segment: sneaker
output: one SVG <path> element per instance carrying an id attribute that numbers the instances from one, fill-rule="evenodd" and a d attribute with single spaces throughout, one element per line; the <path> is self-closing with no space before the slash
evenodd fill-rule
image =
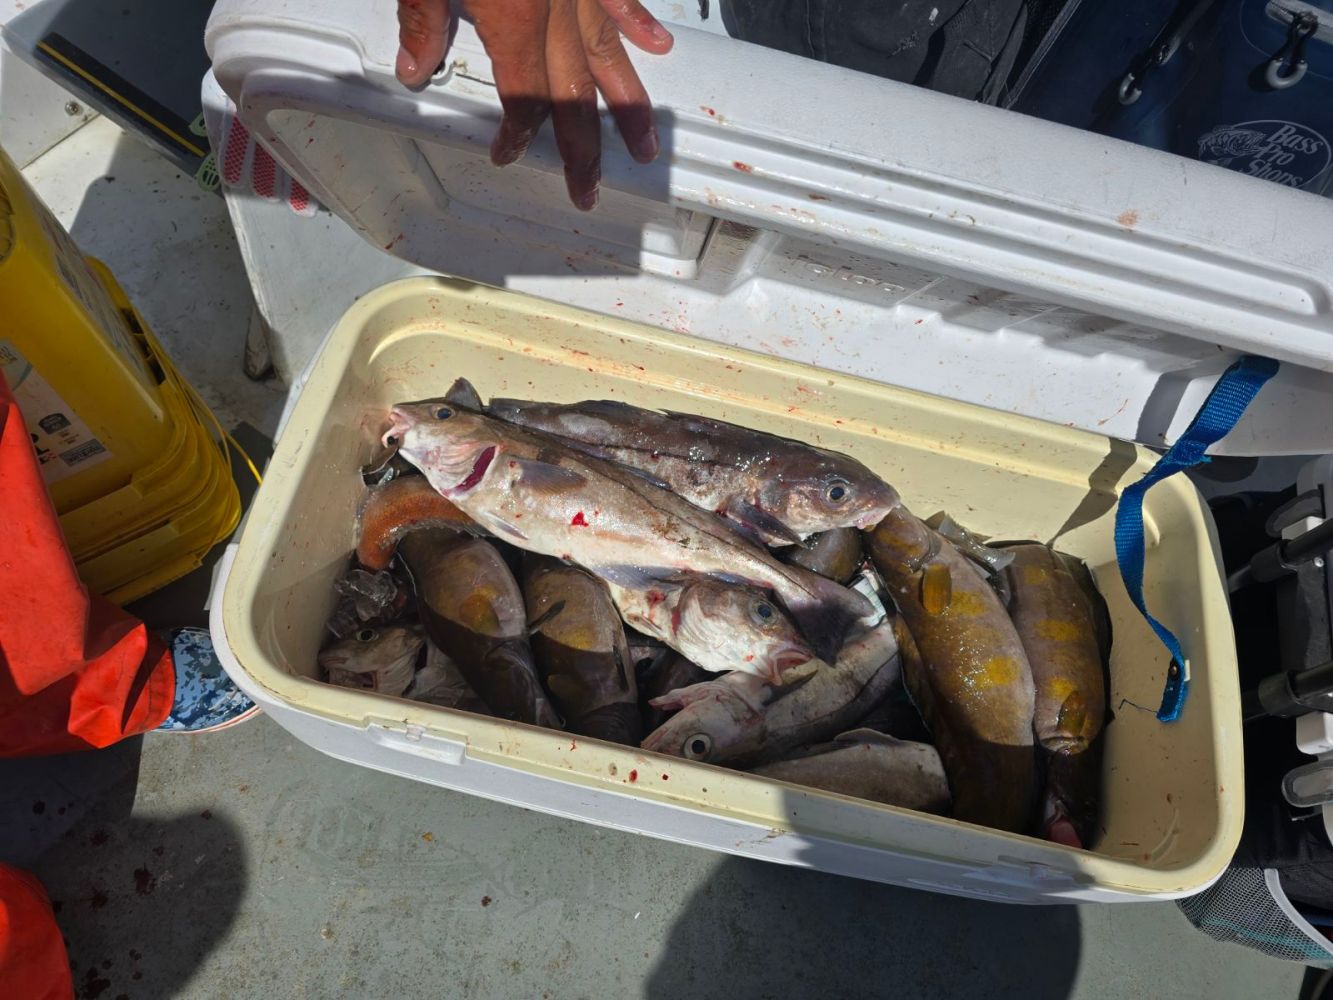
<path id="1" fill-rule="evenodd" d="M 168 637 L 175 669 L 176 687 L 172 710 L 158 731 L 186 733 L 215 732 L 254 717 L 261 709 L 231 681 L 215 655 L 210 633 L 201 628 L 183 628 L 171 632 Z"/>

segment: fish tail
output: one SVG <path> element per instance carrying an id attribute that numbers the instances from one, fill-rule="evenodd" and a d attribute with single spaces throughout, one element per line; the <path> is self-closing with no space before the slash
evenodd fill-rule
<path id="1" fill-rule="evenodd" d="M 845 637 L 856 622 L 874 612 L 874 608 L 864 596 L 833 581 L 813 573 L 803 571 L 779 594 L 792 618 L 807 640 L 818 658 L 830 663 L 834 662 Z"/>

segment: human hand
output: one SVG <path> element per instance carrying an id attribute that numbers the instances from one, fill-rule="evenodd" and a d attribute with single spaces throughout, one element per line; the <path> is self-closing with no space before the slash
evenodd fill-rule
<path id="1" fill-rule="evenodd" d="M 631 155 L 642 164 L 652 161 L 660 149 L 649 98 L 622 45 L 621 34 L 642 50 L 660 55 L 670 50 L 674 38 L 637 0 L 462 0 L 490 57 L 504 116 L 491 147 L 491 160 L 499 167 L 520 160 L 548 114 L 552 116 L 570 198 L 579 209 L 590 210 L 597 202 L 601 152 L 597 94 L 602 93 Z M 410 88 L 423 85 L 445 58 L 450 22 L 450 0 L 397 0 L 401 45 L 396 66 L 397 79 Z"/>

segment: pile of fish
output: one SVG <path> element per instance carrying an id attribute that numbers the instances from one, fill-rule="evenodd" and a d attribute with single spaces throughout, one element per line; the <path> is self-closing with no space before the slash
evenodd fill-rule
<path id="1" fill-rule="evenodd" d="M 354 564 L 342 579 L 320 664 L 328 681 L 750 771 L 770 778 L 1082 846 L 1096 839 L 1110 641 L 1109 618 L 1085 566 L 1041 543 L 988 544 L 942 514 L 925 523 L 905 507 L 894 490 L 852 457 L 700 416 L 648 410 L 609 400 L 566 404 L 481 398 L 461 378 L 442 399 L 394 406 L 383 442 L 391 457 L 367 474 Z"/>

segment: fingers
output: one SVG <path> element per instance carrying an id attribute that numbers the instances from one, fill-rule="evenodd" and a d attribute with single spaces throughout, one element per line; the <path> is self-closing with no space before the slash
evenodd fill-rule
<path id="1" fill-rule="evenodd" d="M 478 34 L 490 57 L 496 86 L 503 108 L 501 125 L 491 145 L 491 160 L 500 167 L 521 159 L 550 111 L 549 84 L 545 50 L 548 19 L 548 0 L 506 0 L 499 12 L 478 3 L 473 14 Z"/>
<path id="2" fill-rule="evenodd" d="M 397 9 L 399 25 L 400 47 L 396 63 L 396 76 L 404 86 L 416 88 L 425 84 L 443 61 L 447 42 L 450 17 L 449 0 L 398 0 Z"/>
<path id="3" fill-rule="evenodd" d="M 586 56 L 575 0 L 551 0 L 547 31 L 546 58 L 554 124 L 558 148 L 565 165 L 565 178 L 570 198 L 579 209 L 589 210 L 596 206 L 600 176 L 600 125 L 597 107 L 597 87 Z"/>
<path id="4" fill-rule="evenodd" d="M 670 50 L 674 41 L 673 37 L 664 26 L 636 0 L 599 0 L 601 8 L 631 43 L 642 50 L 657 54 L 664 54 Z"/>
<path id="5" fill-rule="evenodd" d="M 653 118 L 650 100 L 622 45 L 616 23 L 605 15 L 602 0 L 576 0 L 585 58 L 590 72 L 614 117 L 618 128 L 632 156 L 640 163 L 652 162 L 659 151 L 659 142 Z"/>

